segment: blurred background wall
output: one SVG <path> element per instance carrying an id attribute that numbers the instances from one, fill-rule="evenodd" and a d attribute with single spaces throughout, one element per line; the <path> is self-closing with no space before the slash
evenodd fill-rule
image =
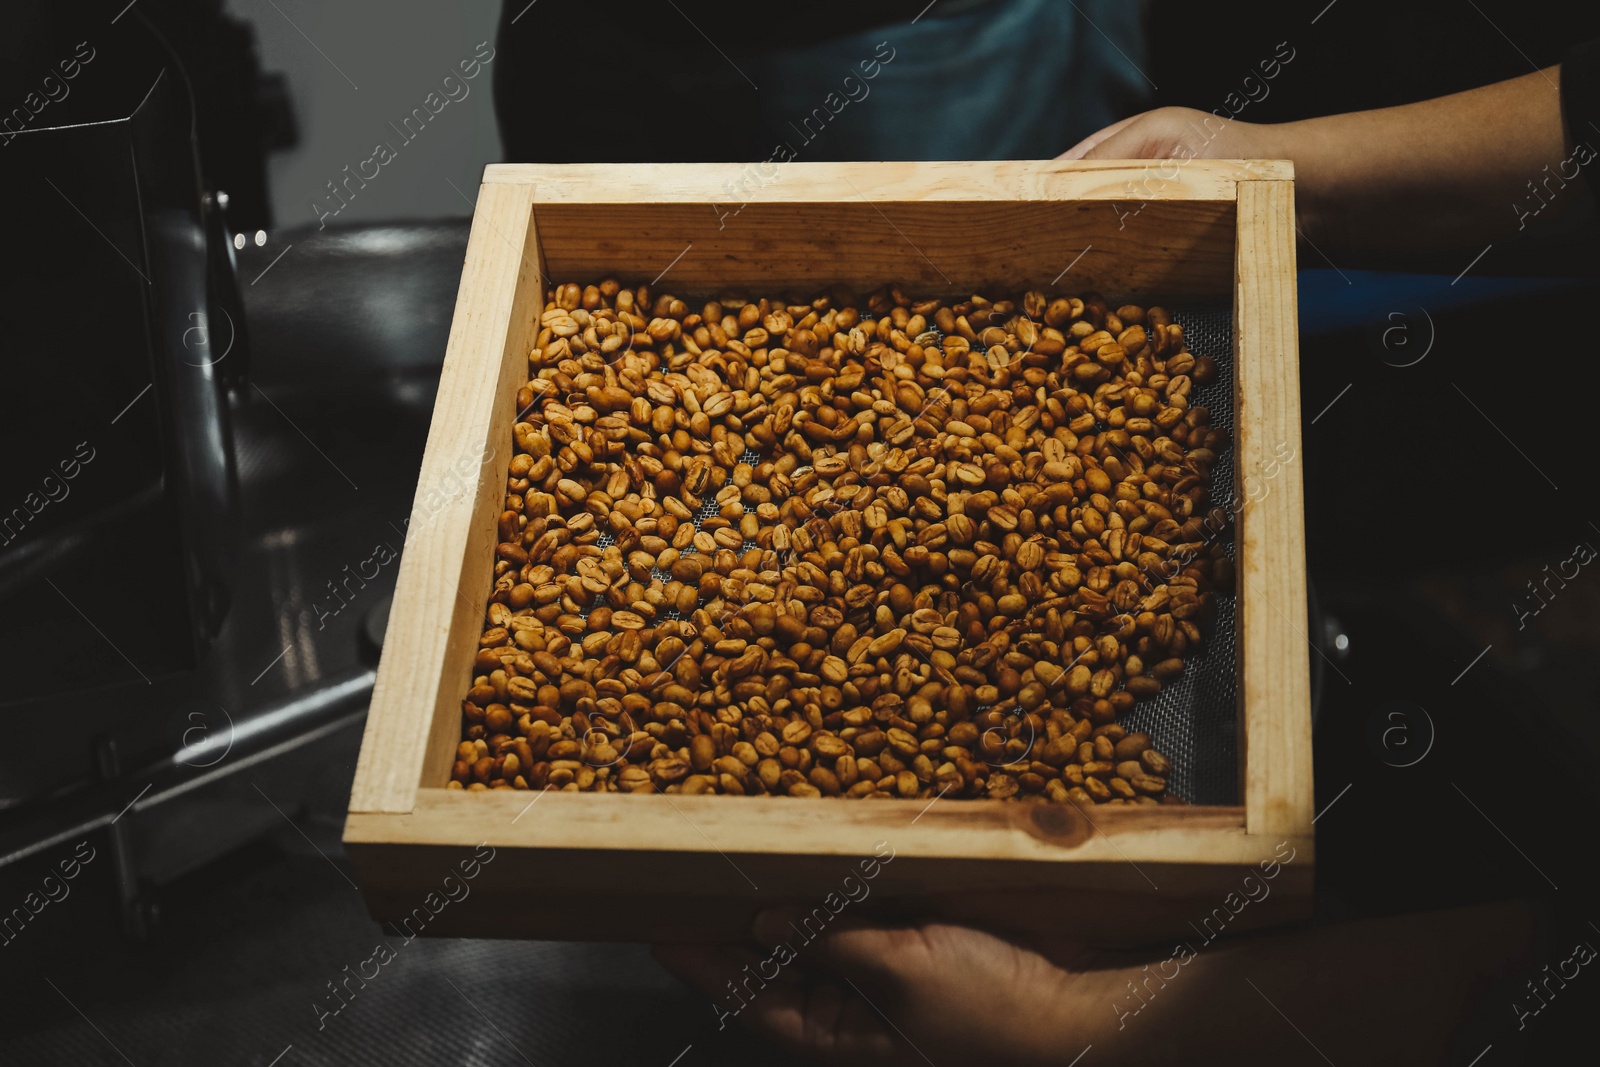
<path id="1" fill-rule="evenodd" d="M 296 147 L 269 156 L 268 178 L 275 223 L 281 227 L 317 222 L 313 200 L 332 205 L 325 183 L 344 179 L 343 167 L 357 168 L 381 141 L 395 145 L 397 157 L 350 199 L 337 216 L 338 223 L 468 215 L 478 182 L 484 165 L 501 157 L 491 94 L 492 63 L 467 85 L 470 94 L 446 105 L 408 145 L 392 128 L 423 103 L 462 59 L 471 59 L 480 41 L 494 45 L 499 0 L 343 0 L 337 4 L 310 0 L 226 0 L 226 13 L 254 24 L 262 68 L 285 73 L 300 139 Z"/>

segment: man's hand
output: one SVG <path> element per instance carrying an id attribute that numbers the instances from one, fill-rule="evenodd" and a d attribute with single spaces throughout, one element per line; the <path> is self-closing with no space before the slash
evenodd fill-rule
<path id="1" fill-rule="evenodd" d="M 1283 138 L 1273 132 L 1282 128 L 1232 120 L 1225 121 L 1212 114 L 1189 108 L 1165 107 L 1129 117 L 1091 135 L 1058 157 L 1062 159 L 1246 159 L 1287 158 L 1288 149 Z"/>
<path id="2" fill-rule="evenodd" d="M 1295 164 L 1297 221 L 1301 234 L 1333 263 L 1389 267 L 1399 263 L 1456 264 L 1453 250 L 1476 249 L 1535 225 L 1549 228 L 1566 209 L 1588 197 L 1588 189 L 1572 180 L 1593 154 L 1585 145 L 1569 153 L 1560 110 L 1557 67 L 1430 101 L 1276 124 L 1250 123 L 1188 108 L 1168 107 L 1136 115 L 1097 132 L 1064 153 L 1062 159 L 1239 159 L 1289 159 Z M 1532 184 L 1561 173 L 1560 194 L 1547 212 L 1544 199 L 1531 195 Z"/>
<path id="3" fill-rule="evenodd" d="M 1043 955 L 981 931 L 939 923 L 890 928 L 840 922 L 807 944 L 781 911 L 757 920 L 757 940 L 764 944 L 789 943 L 799 955 L 771 981 L 741 985 L 764 956 L 736 949 L 694 946 L 659 946 L 653 951 L 664 965 L 744 1023 L 794 1049 L 835 1063 L 876 1065 L 968 1062 L 1015 1064 L 1063 1063 L 1115 1026 L 1114 991 L 1099 971 L 1061 967 Z M 1082 963 L 1089 959 L 1065 946 L 1053 956 Z M 745 1001 L 728 990 L 731 980 Z"/>
<path id="4" fill-rule="evenodd" d="M 1323 1062 L 1381 1064 L 1440 1063 L 1463 1027 L 1485 1031 L 1484 1042 L 1509 1018 L 1503 983 L 1533 974 L 1534 910 L 1520 902 L 1348 922 L 1238 938 L 1191 938 L 1181 967 L 1171 962 L 1171 947 L 1142 954 L 1093 952 L 1036 939 L 1029 948 L 973 929 L 932 922 L 885 928 L 839 919 L 808 943 L 782 912 L 763 914 L 756 929 L 759 944 L 793 946 L 793 958 L 728 947 L 658 946 L 653 950 L 664 966 L 710 997 L 724 1016 L 829 1064 L 893 1065 L 954 1064 L 1068 1065 L 1092 1044 L 1086 1064 Z M 773 975 L 772 960 L 789 959 Z"/>

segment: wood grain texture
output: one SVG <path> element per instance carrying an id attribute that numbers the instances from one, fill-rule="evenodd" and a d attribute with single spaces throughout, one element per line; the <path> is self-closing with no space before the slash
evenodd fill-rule
<path id="1" fill-rule="evenodd" d="M 1179 863 L 1248 862 L 1261 854 L 1263 842 L 1245 835 L 1243 809 L 1235 807 L 1164 806 L 1152 809 L 1098 808 L 1088 815 L 1072 805 L 1006 803 L 999 801 L 857 801 L 817 798 L 632 795 L 496 790 L 483 793 L 431 788 L 417 790 L 413 809 L 404 817 L 353 814 L 347 828 L 346 842 L 383 841 L 436 844 L 483 841 L 505 848 L 646 850 L 684 852 L 769 853 L 779 841 L 783 852 L 798 855 L 869 855 L 875 842 L 889 838 L 904 854 L 1001 860 L 1057 860 L 1067 857 L 1127 864 L 1130 859 Z"/>
<path id="2" fill-rule="evenodd" d="M 1078 162 L 786 164 L 767 173 L 745 164 L 593 165 L 494 165 L 485 180 L 534 186 L 541 237 L 550 270 L 559 278 L 595 278 L 612 274 L 632 280 L 657 280 L 665 290 L 696 297 L 731 286 L 758 284 L 806 299 L 836 282 L 864 291 L 893 281 L 924 297 L 1036 287 L 1099 291 L 1138 302 L 1224 299 L 1232 287 L 1235 189 L 1240 179 L 1281 174 L 1287 163 L 1197 160 L 1189 162 Z"/>
<path id="3" fill-rule="evenodd" d="M 744 285 L 808 300 L 836 282 L 864 293 L 890 282 L 921 298 L 1015 291 L 1031 288 L 1110 292 L 1127 301 L 1225 300 L 1232 278 L 1233 203 L 1220 201 L 1148 202 L 1128 224 L 1133 205 L 1091 201 L 867 202 L 858 200 L 749 204 L 734 218 L 719 219 L 709 204 L 539 205 L 537 209 L 547 259 L 554 277 L 590 279 L 611 275 L 636 281 L 657 281 L 657 290 L 699 297 Z"/>
<path id="4" fill-rule="evenodd" d="M 594 939 L 725 940 L 743 937 L 756 910 L 788 902 L 815 906 L 867 857 L 892 857 L 872 879 L 873 912 L 947 918 L 1004 930 L 1062 933 L 1095 900 L 1095 928 L 1075 932 L 1098 944 L 1132 944 L 1181 932 L 1220 905 L 1246 874 L 1270 871 L 1274 901 L 1228 931 L 1304 918 L 1310 886 L 1309 839 L 1265 839 L 1244 833 L 1240 808 L 1099 809 L 1090 817 L 1073 807 L 975 801 L 947 804 L 708 797 L 494 794 L 423 790 L 410 815 L 351 815 L 345 841 L 375 918 L 396 922 L 411 912 L 461 857 L 481 842 L 496 850 L 469 898 L 433 933 Z"/>
<path id="5" fill-rule="evenodd" d="M 492 164 L 485 168 L 484 183 L 536 184 L 538 203 L 720 203 L 729 208 L 743 202 L 882 200 L 1195 200 L 1234 201 L 1237 181 L 1292 179 L 1292 162 L 1267 160 L 1194 160 L 1186 162 L 1157 160 L 856 162 L 845 165 L 824 162 L 758 163 L 576 164 Z"/>
<path id="6" fill-rule="evenodd" d="M 1235 299 L 1235 400 L 1237 499 L 1246 501 L 1237 519 L 1239 615 L 1241 622 L 1241 755 L 1247 831 L 1256 836 L 1310 835 L 1313 815 L 1310 697 L 1298 363 L 1294 206 L 1292 181 L 1239 182 L 1237 272 Z"/>
<path id="7" fill-rule="evenodd" d="M 448 748 L 441 747 L 441 734 L 458 736 L 460 706 L 491 582 L 494 527 L 510 458 L 511 397 L 525 380 L 530 331 L 542 304 L 536 232 L 531 219 L 533 189 L 524 186 L 484 185 L 480 191 L 445 358 L 351 798 L 351 812 L 408 812 L 423 777 L 442 782 L 448 775 Z M 456 736 L 442 738 L 452 748 Z"/>
<path id="8" fill-rule="evenodd" d="M 1191 932 L 1244 886 L 1246 874 L 1270 884 L 1270 904 L 1221 921 L 1229 933 L 1306 918 L 1310 891 L 1310 838 L 1263 838 L 1245 834 L 1241 808 L 1098 809 L 1091 819 L 1073 806 L 1015 805 L 983 800 L 929 806 L 923 801 L 852 801 L 749 797 L 619 797 L 582 793 L 471 793 L 422 789 L 411 815 L 351 814 L 345 844 L 374 919 L 402 922 L 476 845 L 495 849 L 464 903 L 452 904 L 426 934 L 624 941 L 739 941 L 760 908 L 783 904 L 820 905 L 853 871 L 860 882 L 866 857 L 891 857 L 870 881 L 870 903 L 855 914 L 939 918 L 1011 932 L 1071 934 L 1092 944 L 1131 945 Z M 1081 925 L 1086 908 L 1094 911 L 1093 929 Z"/>

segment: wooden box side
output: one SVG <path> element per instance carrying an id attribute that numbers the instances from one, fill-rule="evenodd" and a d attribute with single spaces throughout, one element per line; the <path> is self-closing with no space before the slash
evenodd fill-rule
<path id="1" fill-rule="evenodd" d="M 680 164 L 649 167 L 503 165 L 489 168 L 487 180 L 536 188 L 540 234 L 552 278 L 588 280 L 616 272 L 685 295 L 708 296 L 728 286 L 758 284 L 807 297 L 838 282 L 865 292 L 890 280 L 918 295 L 965 295 L 1030 287 L 1098 290 L 1121 300 L 1225 300 L 1233 285 L 1236 186 L 1256 173 L 1276 174 L 1278 163 L 1199 161 L 1167 171 L 1159 164 L 1033 162 L 786 164 L 769 179 L 745 164 Z"/>
<path id="2" fill-rule="evenodd" d="M 1238 239 L 1234 315 L 1236 462 L 1236 542 L 1240 635 L 1240 754 L 1247 833 L 1299 840 L 1310 850 L 1313 812 L 1309 663 L 1298 359 L 1293 181 L 1242 181 L 1238 187 Z"/>
<path id="3" fill-rule="evenodd" d="M 752 798 L 636 796 L 619 805 L 613 797 L 561 792 L 468 794 L 424 788 L 410 815 L 352 814 L 345 842 L 374 917 L 399 924 L 413 917 L 426 934 L 599 940 L 742 941 L 757 910 L 783 903 L 811 906 L 832 893 L 871 890 L 857 914 L 936 917 L 997 930 L 1074 935 L 1096 944 L 1127 945 L 1191 933 L 1252 875 L 1271 890 L 1244 914 L 1217 913 L 1228 934 L 1302 918 L 1312 882 L 1308 851 L 1244 833 L 1242 808 L 1102 809 L 1091 816 L 1072 806 L 1010 804 L 982 800 L 929 804 Z M 485 861 L 467 898 L 434 919 L 420 904 L 461 861 L 473 856 Z M 1091 930 L 1072 920 L 1092 904 L 1096 919 Z M 576 916 L 569 905 L 579 898 L 592 905 Z"/>
<path id="4" fill-rule="evenodd" d="M 460 702 L 476 648 L 487 591 L 491 584 L 495 528 L 511 453 L 512 396 L 525 379 L 527 353 L 544 294 L 531 186 L 486 184 L 480 189 L 440 382 L 353 787 L 350 812 L 410 812 L 420 782 L 445 782 L 460 727 Z"/>
<path id="5" fill-rule="evenodd" d="M 1293 166 L 1289 161 L 1195 159 L 1187 161 L 1062 160 L 737 163 L 593 164 L 503 163 L 486 166 L 484 183 L 537 185 L 539 204 L 715 203 L 734 208 L 744 202 L 777 202 L 800 199 L 839 201 L 858 199 L 897 200 L 1193 200 L 1234 201 L 1239 180 L 1293 180 Z"/>

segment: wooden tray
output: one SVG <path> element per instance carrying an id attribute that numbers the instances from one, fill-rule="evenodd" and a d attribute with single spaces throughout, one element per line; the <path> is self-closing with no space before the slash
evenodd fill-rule
<path id="1" fill-rule="evenodd" d="M 783 901 L 818 908 L 867 857 L 886 857 L 852 914 L 943 915 L 1003 930 L 1068 932 L 1091 943 L 1134 944 L 1225 928 L 1227 933 L 1307 917 L 1311 906 L 1313 801 L 1301 472 L 1292 167 L 1284 161 L 855 163 L 488 166 L 478 200 L 452 329 L 343 839 L 373 916 L 428 934 L 586 940 L 734 940 L 746 937 L 755 911 Z M 1242 806 L 1092 809 L 983 800 L 893 801 L 446 790 L 492 573 L 496 526 L 512 451 L 511 426 L 547 284 L 610 276 L 696 297 L 730 286 L 815 290 L 840 281 L 865 291 L 891 280 L 915 295 L 1101 290 L 1112 302 L 1233 302 L 1237 481 L 1276 460 L 1271 490 L 1237 516 Z"/>

